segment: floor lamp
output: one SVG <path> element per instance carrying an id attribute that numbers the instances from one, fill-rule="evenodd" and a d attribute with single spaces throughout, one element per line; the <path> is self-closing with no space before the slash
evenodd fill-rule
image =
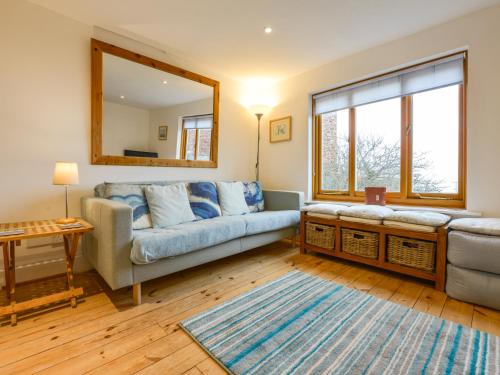
<path id="1" fill-rule="evenodd" d="M 256 116 L 257 120 L 258 129 L 257 142 L 257 153 L 255 169 L 256 175 L 256 181 L 259 181 L 259 171 L 260 149 L 260 132 L 261 134 L 260 127 L 261 119 L 263 115 L 269 111 L 270 107 L 269 107 L 265 105 L 255 105 L 251 107 L 252 113 Z"/>

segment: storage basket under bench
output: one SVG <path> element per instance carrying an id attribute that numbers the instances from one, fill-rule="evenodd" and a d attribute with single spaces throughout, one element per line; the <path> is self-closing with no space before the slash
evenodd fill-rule
<path id="1" fill-rule="evenodd" d="M 318 217 L 301 212 L 301 252 L 308 250 L 314 251 L 400 273 L 428 280 L 433 281 L 437 290 L 444 290 L 445 282 L 447 230 L 445 226 L 438 227 L 436 232 L 430 233 L 391 227 L 381 224 L 370 224 L 347 221 L 338 218 Z"/>

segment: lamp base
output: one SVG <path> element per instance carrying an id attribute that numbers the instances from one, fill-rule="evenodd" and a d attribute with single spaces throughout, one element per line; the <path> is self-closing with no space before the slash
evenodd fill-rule
<path id="1" fill-rule="evenodd" d="M 63 218 L 56 220 L 56 224 L 69 224 L 76 223 L 77 221 L 77 219 L 75 218 Z"/>

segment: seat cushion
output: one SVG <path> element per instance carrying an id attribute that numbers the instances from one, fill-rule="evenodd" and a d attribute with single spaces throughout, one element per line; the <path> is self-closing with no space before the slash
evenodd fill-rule
<path id="1" fill-rule="evenodd" d="M 243 216 L 221 216 L 215 218 L 180 224 L 163 229 L 147 229 L 134 231 L 134 239 L 130 258 L 134 264 L 145 264 L 153 262 L 159 259 L 184 254 L 204 248 L 212 246 L 237 238 L 244 236 L 246 232 L 246 223 Z"/>
<path id="2" fill-rule="evenodd" d="M 444 225 L 450 220 L 449 216 L 442 214 L 433 212 L 421 211 L 395 211 L 387 216 L 385 219 L 388 220 L 420 225 L 428 226 L 432 227 L 436 227 Z"/>
<path id="3" fill-rule="evenodd" d="M 347 221 L 359 223 L 368 224 L 373 224 L 375 225 L 382 224 L 382 220 L 376 219 L 370 219 L 357 217 L 343 216 L 338 217 L 342 220 Z"/>
<path id="4" fill-rule="evenodd" d="M 432 226 L 408 223 L 398 221 L 384 220 L 383 223 L 386 226 L 395 228 L 411 230 L 413 231 L 430 232 L 428 233 L 436 232 L 436 227 Z"/>
<path id="5" fill-rule="evenodd" d="M 496 236 L 500 236 L 500 219 L 496 218 L 460 218 L 452 221 L 449 226 L 452 229 L 461 231 L 466 232 L 489 235 Z"/>
<path id="6" fill-rule="evenodd" d="M 340 210 L 347 208 L 347 206 L 332 204 L 313 204 L 311 205 L 303 206 L 302 211 L 305 211 L 309 213 L 313 213 L 324 214 L 334 216 L 338 216 Z"/>
<path id="7" fill-rule="evenodd" d="M 500 237 L 463 232 L 454 230 L 449 233 L 448 238 L 448 249 L 447 253 L 448 261 L 454 265 L 462 268 L 471 269 L 488 272 L 500 275 Z"/>
<path id="8" fill-rule="evenodd" d="M 291 210 L 284 210 L 280 211 L 265 211 L 256 213 L 252 213 L 242 216 L 246 224 L 246 234 L 249 235 L 272 231 L 298 225 L 300 221 L 300 215 L 299 211 Z"/>
<path id="9" fill-rule="evenodd" d="M 359 218 L 377 220 L 382 220 L 395 211 L 387 207 L 374 205 L 358 205 L 342 208 L 344 209 L 339 210 L 339 214 L 342 216 L 356 217 Z"/>

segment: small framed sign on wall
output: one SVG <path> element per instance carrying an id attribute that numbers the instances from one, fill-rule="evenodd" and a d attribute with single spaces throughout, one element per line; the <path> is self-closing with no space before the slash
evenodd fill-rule
<path id="1" fill-rule="evenodd" d="M 287 141 L 291 140 L 291 116 L 281 118 L 270 120 L 269 126 L 270 138 L 271 143 Z"/>
<path id="2" fill-rule="evenodd" d="M 161 140 L 167 140 L 168 132 L 168 126 L 159 126 L 158 135 L 158 139 Z"/>

